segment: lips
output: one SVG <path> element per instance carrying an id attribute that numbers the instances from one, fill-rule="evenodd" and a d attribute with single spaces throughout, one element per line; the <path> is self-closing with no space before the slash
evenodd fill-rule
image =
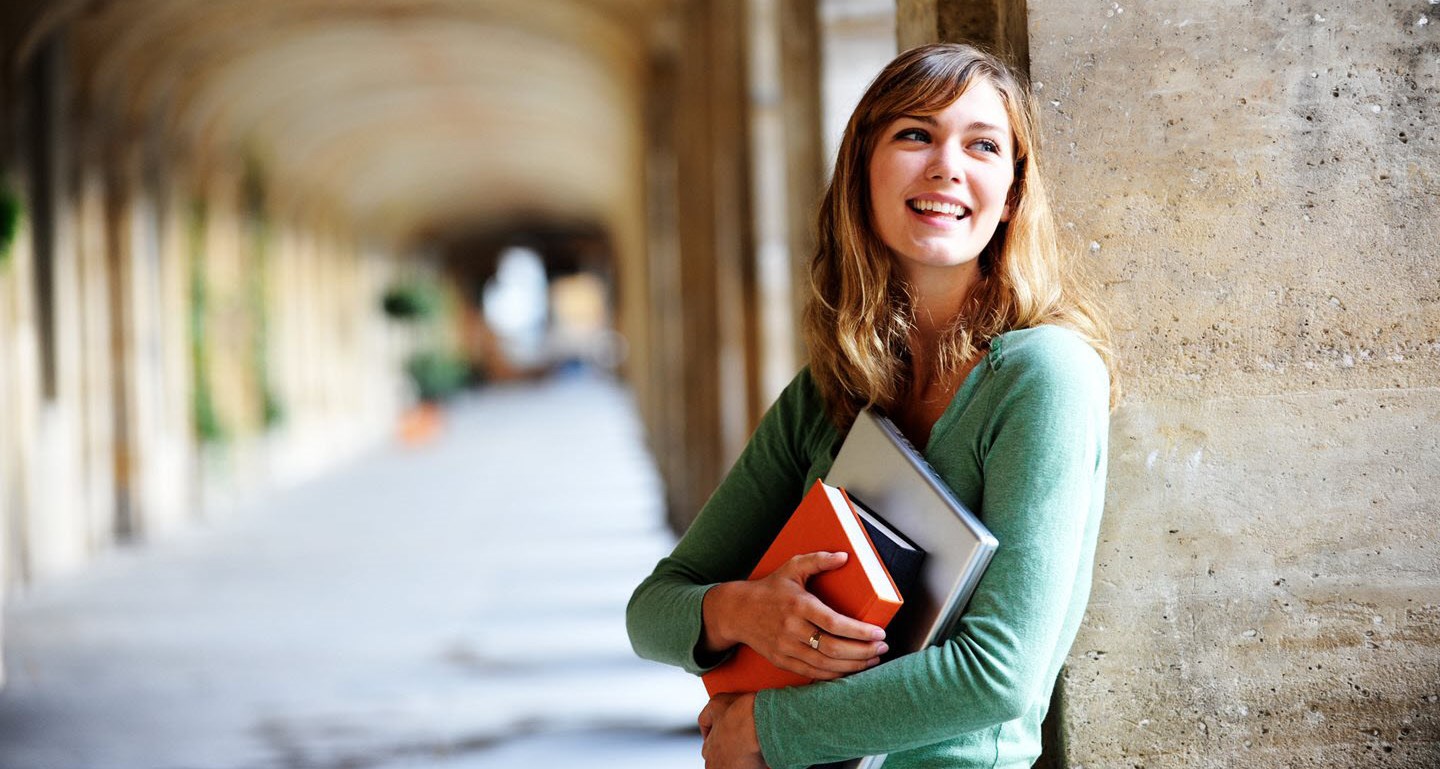
<path id="1" fill-rule="evenodd" d="M 957 202 L 916 198 L 907 201 L 907 205 L 911 210 L 925 216 L 953 218 L 956 222 L 969 216 L 971 212 L 969 208 Z"/>

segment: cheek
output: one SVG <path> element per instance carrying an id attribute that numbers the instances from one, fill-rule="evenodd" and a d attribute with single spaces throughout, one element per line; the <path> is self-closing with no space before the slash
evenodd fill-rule
<path id="1" fill-rule="evenodd" d="M 996 174 L 987 181 L 986 186 L 987 194 L 993 201 L 1005 206 L 1007 219 L 1009 210 L 1009 200 L 1014 181 L 1013 173 L 1002 173 Z"/>
<path id="2" fill-rule="evenodd" d="M 889 177 L 886 166 L 883 162 L 872 162 L 868 170 L 869 179 L 868 186 L 872 201 L 877 200 L 885 194 L 889 184 Z"/>
<path id="3" fill-rule="evenodd" d="M 882 149 L 873 154 L 869 167 L 870 189 L 875 193 L 899 194 L 907 182 L 914 177 L 916 160 L 915 153 L 891 152 Z"/>

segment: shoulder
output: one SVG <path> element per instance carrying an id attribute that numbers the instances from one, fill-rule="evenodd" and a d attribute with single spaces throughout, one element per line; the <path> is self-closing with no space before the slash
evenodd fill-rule
<path id="1" fill-rule="evenodd" d="M 1009 332 L 992 339 L 988 365 L 993 375 L 1018 392 L 1073 402 L 1078 400 L 1108 404 L 1110 376 L 1103 360 L 1090 344 L 1072 330 L 1056 325 L 1043 325 Z"/>
<path id="2" fill-rule="evenodd" d="M 781 392 L 763 418 L 755 436 L 772 441 L 782 440 L 798 453 L 804 455 L 826 450 L 836 437 L 836 431 L 827 414 L 822 397 L 808 366 L 801 369 Z"/>
<path id="3" fill-rule="evenodd" d="M 824 412 L 823 400 L 808 364 L 798 372 L 780 393 L 775 402 L 775 408 L 784 408 L 800 414 L 810 415 Z"/>

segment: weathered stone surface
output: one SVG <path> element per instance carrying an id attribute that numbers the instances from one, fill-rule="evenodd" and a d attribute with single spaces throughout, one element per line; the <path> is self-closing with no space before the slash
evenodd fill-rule
<path id="1" fill-rule="evenodd" d="M 1361 2 L 1335 10 L 1321 3 L 1256 1 L 1217 3 L 1161 2 L 1126 8 L 1115 2 L 1044 4 L 1031 9 L 1031 50 L 1048 128 L 1046 149 L 1062 221 L 1099 261 L 1125 325 L 1129 384 L 1136 396 L 1181 392 L 1203 395 L 1269 394 L 1305 389 L 1410 386 L 1437 382 L 1440 319 L 1440 221 L 1433 209 L 1440 192 L 1440 144 L 1432 125 L 1440 96 L 1440 29 L 1417 21 L 1440 11 L 1426 3 Z"/>
<path id="2" fill-rule="evenodd" d="M 1426 2 L 1160 2 L 1133 5 L 1108 1 L 1031 4 L 1030 54 L 1046 124 L 1045 151 L 1060 219 L 1098 271 L 1117 315 L 1126 396 L 1113 425 L 1110 495 L 1091 612 L 1075 648 L 1065 682 L 1068 762 L 1087 767 L 1440 766 L 1440 458 L 1440 216 L 1440 146 L 1432 126 L 1440 97 L 1440 10 Z"/>
<path id="3" fill-rule="evenodd" d="M 1440 751 L 1440 577 L 1440 521 L 1433 503 L 1440 452 L 1440 389 L 1316 393 L 1131 404 L 1117 413 L 1113 426 L 1110 497 L 1090 613 L 1072 654 L 1066 684 L 1070 761 L 1086 766 L 1358 766 L 1389 759 L 1384 765 L 1431 767 Z"/>

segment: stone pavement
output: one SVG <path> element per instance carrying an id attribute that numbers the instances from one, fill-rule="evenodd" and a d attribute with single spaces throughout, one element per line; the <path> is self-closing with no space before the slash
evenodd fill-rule
<path id="1" fill-rule="evenodd" d="M 705 701 L 700 683 L 682 672 L 636 659 L 628 646 L 622 615 L 630 591 L 672 543 L 663 526 L 658 482 L 625 391 L 597 380 L 568 380 L 529 389 L 490 389 L 455 406 L 439 441 L 419 449 L 384 446 L 338 472 L 271 496 L 260 505 L 156 544 L 113 552 L 83 572 L 10 597 L 5 615 L 7 684 L 0 696 L 0 769 L 331 769 L 605 767 L 682 769 L 701 766 L 694 718 Z"/>

